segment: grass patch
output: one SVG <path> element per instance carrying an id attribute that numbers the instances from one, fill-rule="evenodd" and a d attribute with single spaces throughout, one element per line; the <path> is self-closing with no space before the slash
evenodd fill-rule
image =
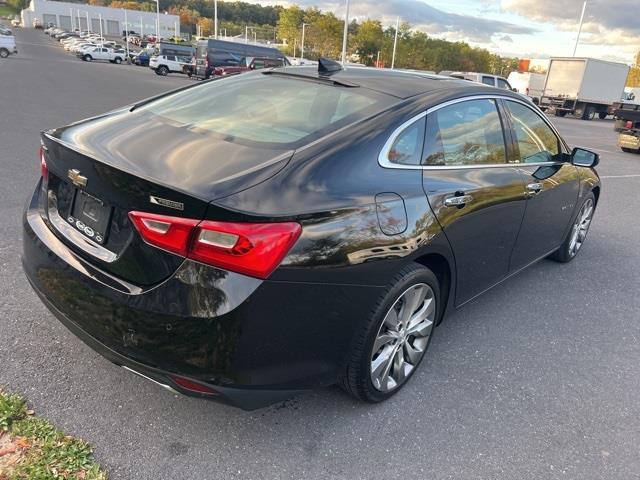
<path id="1" fill-rule="evenodd" d="M 0 389 L 0 480 L 106 480 L 107 476 L 92 459 L 92 448 L 82 440 L 66 435 L 45 420 L 35 417 L 21 397 L 9 394 Z"/>
<path id="2" fill-rule="evenodd" d="M 0 5 L 0 17 L 6 17 L 10 16 L 12 17 L 16 15 L 16 13 L 13 9 L 8 6 L 4 5 Z"/>

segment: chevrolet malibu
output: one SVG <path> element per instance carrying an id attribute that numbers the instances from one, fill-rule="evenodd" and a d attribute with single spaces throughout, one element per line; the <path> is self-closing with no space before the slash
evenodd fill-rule
<path id="1" fill-rule="evenodd" d="M 249 409 L 260 407 L 306 390 L 337 383 L 360 400 L 379 403 L 397 393 L 415 373 L 446 310 L 457 308 L 536 261 L 549 257 L 560 262 L 570 262 L 583 246 L 600 194 L 596 154 L 577 148 L 571 151 L 552 124 L 532 103 L 515 93 L 455 79 L 400 71 L 348 68 L 323 60 L 318 66 L 272 69 L 201 83 L 42 134 L 41 175 L 24 212 L 24 270 L 36 293 L 55 316 L 80 338 L 111 361 L 168 389 Z"/>

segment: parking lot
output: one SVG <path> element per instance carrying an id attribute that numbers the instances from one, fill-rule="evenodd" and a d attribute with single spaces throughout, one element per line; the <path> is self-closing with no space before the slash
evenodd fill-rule
<path id="1" fill-rule="evenodd" d="M 126 105 L 132 101 L 194 82 L 183 75 L 157 76 L 147 68 L 105 63 L 85 63 L 65 53 L 40 31 L 15 29 L 19 55 L 0 60 L 0 164 L 2 168 L 0 224 L 0 384 L 26 396 L 38 413 L 96 446 L 95 456 L 114 479 L 342 478 L 525 479 L 640 479 L 640 295 L 639 221 L 640 156 L 619 151 L 611 120 L 582 121 L 570 118 L 551 118 L 569 143 L 593 149 L 601 155 L 602 195 L 588 240 L 576 261 L 564 265 L 544 260 L 451 314 L 437 330 L 424 364 L 404 390 L 388 402 L 377 405 L 358 404 L 335 387 L 312 392 L 253 413 L 172 394 L 112 364 L 87 347 L 50 314 L 30 288 L 20 268 L 22 208 L 39 175 L 39 132 Z"/>

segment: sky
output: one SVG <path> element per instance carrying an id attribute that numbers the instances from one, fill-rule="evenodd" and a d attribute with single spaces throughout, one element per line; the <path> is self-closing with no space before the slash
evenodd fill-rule
<path id="1" fill-rule="evenodd" d="M 522 58 L 546 58 L 552 56 L 571 56 L 574 48 L 583 0 L 350 0 L 350 19 L 363 20 L 367 18 L 381 20 L 385 26 L 394 24 L 397 16 L 411 24 L 413 28 L 427 33 L 431 36 L 454 41 L 462 40 L 504 56 L 516 56 Z M 588 0 L 583 28 L 576 55 L 623 62 L 631 64 L 640 49 L 640 0 Z M 315 6 L 324 11 L 331 11 L 339 17 L 344 17 L 346 0 L 244 0 L 264 5 L 285 5 L 297 4 L 303 7 Z"/>

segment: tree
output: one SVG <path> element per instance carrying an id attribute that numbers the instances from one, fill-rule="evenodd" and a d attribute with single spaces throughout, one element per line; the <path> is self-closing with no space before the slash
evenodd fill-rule
<path id="1" fill-rule="evenodd" d="M 205 17 L 201 17 L 197 20 L 197 24 L 200 28 L 200 35 L 205 36 L 211 36 L 214 32 L 214 22 L 212 19 Z"/>
<path id="2" fill-rule="evenodd" d="M 377 56 L 377 53 L 382 49 L 384 37 L 384 33 L 382 27 L 381 22 L 376 20 L 366 20 L 358 27 L 353 39 L 354 45 L 360 57 L 367 65 L 371 65 Z"/>
<path id="3" fill-rule="evenodd" d="M 304 16 L 304 12 L 297 4 L 281 10 L 277 24 L 277 36 L 287 44 L 286 53 L 292 55 L 294 54 L 294 42 L 299 39 Z"/>
<path id="4" fill-rule="evenodd" d="M 626 84 L 627 87 L 640 87 L 640 53 L 639 51 L 635 58 L 635 62 L 632 66 L 629 73 Z"/>

